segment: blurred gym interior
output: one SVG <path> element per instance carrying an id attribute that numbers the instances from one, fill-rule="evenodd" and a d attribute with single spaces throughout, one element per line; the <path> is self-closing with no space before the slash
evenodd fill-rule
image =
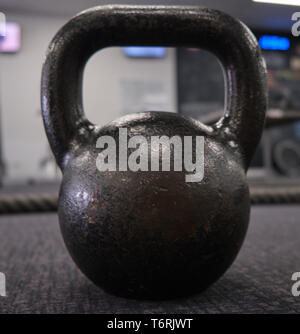
<path id="1" fill-rule="evenodd" d="M 0 297 L 0 313 L 233 313 L 299 313 L 300 299 L 292 294 L 292 274 L 300 270 L 300 42 L 300 23 L 297 31 L 297 23 L 300 19 L 300 0 L 289 5 L 247 0 L 157 0 L 123 1 L 89 0 L 0 0 L 0 11 L 6 18 L 6 34 L 0 40 L 0 270 L 6 277 L 6 297 Z M 227 272 L 206 291 L 198 295 L 174 301 L 138 301 L 114 296 L 95 286 L 80 272 L 67 253 L 59 229 L 57 214 L 57 200 L 62 176 L 48 143 L 41 113 L 40 92 L 42 67 L 48 45 L 55 34 L 71 17 L 88 8 L 108 4 L 124 4 L 202 6 L 221 10 L 244 22 L 252 31 L 258 40 L 267 68 L 268 106 L 263 136 L 247 174 L 252 204 L 249 228 L 245 242 L 236 260 Z M 221 65 L 215 56 L 204 50 L 186 47 L 170 48 L 160 45 L 146 48 L 129 46 L 105 48 L 92 56 L 84 70 L 83 103 L 87 118 L 95 124 L 102 126 L 126 114 L 144 111 L 169 111 L 192 117 L 206 124 L 214 124 L 222 117 L 224 108 L 224 80 Z"/>

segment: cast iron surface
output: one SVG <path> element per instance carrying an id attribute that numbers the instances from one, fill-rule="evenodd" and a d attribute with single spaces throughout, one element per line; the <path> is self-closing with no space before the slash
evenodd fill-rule
<path id="1" fill-rule="evenodd" d="M 67 247 L 72 257 L 82 271 L 94 282 L 107 290 L 120 295 L 143 298 L 169 298 L 201 291 L 224 273 L 236 256 L 242 244 L 247 229 L 249 217 L 249 194 L 245 174 L 261 135 L 265 116 L 266 98 L 265 68 L 256 40 L 246 26 L 224 13 L 210 9 L 195 7 L 137 6 L 101 6 L 83 12 L 72 19 L 58 32 L 49 47 L 42 75 L 42 108 L 45 127 L 51 147 L 63 174 L 58 207 L 61 230 Z M 82 77 L 84 66 L 94 52 L 105 46 L 154 45 L 199 47 L 209 50 L 218 56 L 223 66 L 226 85 L 226 104 L 224 116 L 216 125 L 206 126 L 192 119 L 166 112 L 150 112 L 128 115 L 101 128 L 91 123 L 85 118 L 82 105 Z M 148 139 L 154 135 L 205 136 L 205 154 L 204 179 L 199 183 L 185 183 L 185 172 L 98 172 L 95 162 L 100 150 L 95 148 L 98 136 L 107 135 L 115 137 L 118 144 L 118 131 L 120 127 L 128 129 L 128 138 L 137 135 L 143 135 Z"/>

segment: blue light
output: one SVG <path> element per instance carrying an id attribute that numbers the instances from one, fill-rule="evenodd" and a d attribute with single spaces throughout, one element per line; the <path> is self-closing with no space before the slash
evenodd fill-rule
<path id="1" fill-rule="evenodd" d="M 123 48 L 125 55 L 127 55 L 128 57 L 143 58 L 162 58 L 165 56 L 166 52 L 166 48 L 164 47 L 125 47 Z"/>
<path id="2" fill-rule="evenodd" d="M 269 35 L 264 35 L 259 38 L 259 44 L 262 49 L 267 50 L 288 50 L 290 47 L 290 41 L 288 38 L 284 37 L 275 36 Z"/>

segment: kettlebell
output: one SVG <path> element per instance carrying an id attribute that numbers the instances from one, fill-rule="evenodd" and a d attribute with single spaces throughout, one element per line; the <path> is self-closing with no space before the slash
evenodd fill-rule
<path id="1" fill-rule="evenodd" d="M 231 265 L 238 253 L 245 237 L 249 220 L 250 204 L 246 173 L 262 133 L 266 108 L 266 70 L 256 38 L 243 23 L 220 11 L 199 7 L 167 6 L 122 6 L 114 5 L 91 8 L 75 16 L 60 29 L 50 44 L 43 67 L 41 87 L 41 99 L 44 124 L 50 145 L 63 175 L 58 204 L 59 222 L 64 241 L 71 256 L 80 269 L 90 280 L 110 293 L 131 298 L 154 299 L 164 299 L 185 296 L 200 292 L 218 279 Z M 170 112 L 144 112 L 126 115 L 102 127 L 94 125 L 85 118 L 82 103 L 82 82 L 84 66 L 93 53 L 105 47 L 128 45 L 139 46 L 193 47 L 206 49 L 217 56 L 223 68 L 226 94 L 224 116 L 215 125 L 207 126 L 194 119 Z M 136 136 L 142 136 L 148 140 L 155 136 L 204 138 L 203 178 L 198 182 L 186 182 L 185 170 L 153 171 L 134 170 L 98 171 L 97 160 L 102 151 L 97 146 L 97 140 L 105 135 L 116 140 L 116 152 L 120 151 L 119 135 L 120 129 L 127 129 L 127 141 Z M 143 154 L 155 153 L 150 145 L 140 145 Z M 171 148 L 170 155 L 173 162 L 175 150 Z M 195 160 L 196 151 L 193 147 L 192 154 Z"/>

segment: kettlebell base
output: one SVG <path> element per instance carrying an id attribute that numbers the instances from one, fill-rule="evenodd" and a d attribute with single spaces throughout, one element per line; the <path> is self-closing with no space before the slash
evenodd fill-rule
<path id="1" fill-rule="evenodd" d="M 185 298 L 187 298 L 201 293 L 208 289 L 213 283 L 212 283 L 200 289 L 193 290 L 189 290 L 173 293 L 166 293 L 160 292 L 159 294 L 157 293 L 151 294 L 153 293 L 139 293 L 126 291 L 122 291 L 108 288 L 103 288 L 103 290 L 107 293 L 115 296 L 118 297 L 135 300 L 156 301 L 164 301 Z"/>
<path id="2" fill-rule="evenodd" d="M 137 270 L 135 273 L 129 273 L 130 280 L 124 279 L 124 273 L 119 275 L 112 276 L 101 270 L 98 275 L 94 276 L 95 272 L 87 271 L 81 266 L 84 275 L 90 279 L 97 287 L 112 295 L 124 298 L 139 300 L 168 300 L 191 297 L 191 296 L 202 293 L 219 280 L 230 267 L 237 255 L 239 250 L 235 249 L 234 254 L 232 253 L 228 256 L 219 256 L 220 261 L 215 261 L 212 263 L 198 267 L 198 274 L 197 267 L 192 265 L 188 266 L 188 271 L 183 266 L 179 267 L 171 273 L 167 270 L 161 275 L 157 272 L 152 275 L 150 273 L 153 268 L 149 268 L 149 272 L 144 274 Z M 206 274 L 200 274 L 201 272 Z"/>
<path id="3" fill-rule="evenodd" d="M 105 287 L 101 286 L 94 282 L 93 282 L 97 287 L 101 289 L 107 293 L 118 297 L 135 300 L 156 301 L 172 300 L 177 299 L 186 298 L 202 293 L 207 290 L 211 286 L 222 276 L 222 274 L 212 282 L 207 283 L 200 287 L 192 287 L 184 289 L 174 289 L 168 291 L 158 288 L 154 291 L 138 290 L 133 291 L 127 290 L 122 290 L 116 287 Z"/>

